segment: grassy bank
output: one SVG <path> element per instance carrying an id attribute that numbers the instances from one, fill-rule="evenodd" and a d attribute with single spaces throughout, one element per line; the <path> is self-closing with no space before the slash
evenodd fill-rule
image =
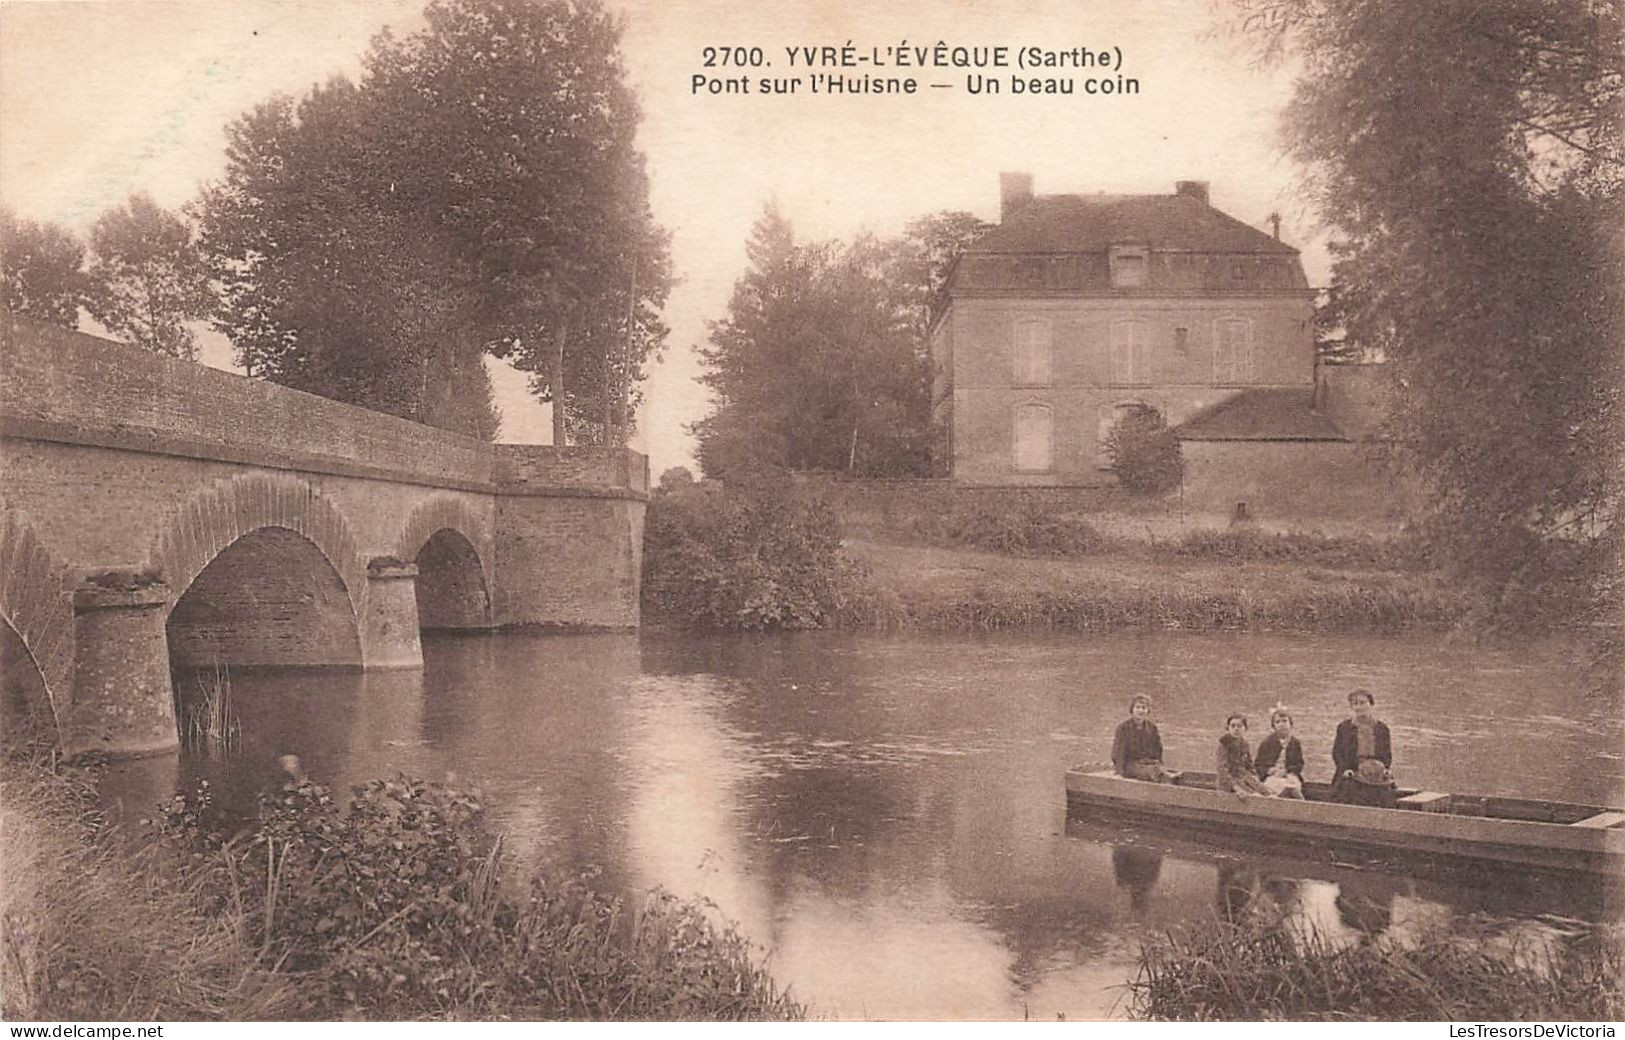
<path id="1" fill-rule="evenodd" d="M 648 621 L 700 628 L 739 629 L 828 627 L 981 631 L 1010 628 L 1343 631 L 1439 630 L 1455 626 L 1472 613 L 1464 592 L 1432 571 L 1420 543 L 1406 539 L 1263 532 L 1247 527 L 1140 537 L 1102 525 L 1099 518 L 1022 508 L 961 510 L 894 528 L 843 536 L 841 518 L 820 498 L 777 485 L 730 488 L 707 484 L 660 494 L 651 502 L 645 546 L 644 607 Z"/>
<path id="2" fill-rule="evenodd" d="M 946 630 L 985 630 L 1040 627 L 1091 630 L 1146 628 L 1199 631 L 1345 631 L 1442 630 L 1456 624 L 1468 607 L 1459 594 L 1427 572 L 1340 569 L 1299 562 L 1254 562 L 1140 552 L 1074 556 L 1035 557 L 954 547 L 849 540 L 845 550 L 867 569 L 869 589 L 845 619 L 849 625 Z"/>
<path id="3" fill-rule="evenodd" d="M 1591 933 L 1561 936 L 1549 942 L 1520 941 L 1506 922 L 1484 919 L 1460 919 L 1407 939 L 1379 937 L 1344 946 L 1278 926 L 1220 923 L 1170 934 L 1143 947 L 1139 972 L 1130 989 L 1130 1014 L 1141 1019 L 1189 1021 L 1236 1020 L 1569 1021 L 1616 1021 L 1625 1011 L 1618 937 Z"/>
<path id="4" fill-rule="evenodd" d="M 478 799 L 466 792 L 406 779 L 365 784 L 347 801 L 310 782 L 291 783 L 264 804 L 258 822 L 227 840 L 205 796 L 176 800 L 158 814 L 157 838 L 139 847 L 109 832 L 95 813 L 87 784 L 14 759 L 0 764 L 0 868 L 0 1011 L 10 1020 L 521 1019 L 795 1019 L 804 1013 L 761 968 L 748 944 L 697 906 L 658 893 L 631 911 L 578 877 L 538 876 L 523 900 L 507 895 L 501 846 L 481 832 Z"/>

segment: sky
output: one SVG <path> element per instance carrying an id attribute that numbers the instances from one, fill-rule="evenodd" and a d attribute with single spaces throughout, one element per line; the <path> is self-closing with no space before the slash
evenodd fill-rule
<path id="1" fill-rule="evenodd" d="M 786 0 L 772 3 L 713 0 L 607 0 L 626 19 L 622 54 L 645 113 L 638 141 L 648 160 L 655 218 L 671 231 L 676 285 L 664 316 L 672 331 L 662 360 L 650 367 L 636 448 L 649 454 L 653 472 L 692 463 L 693 442 L 684 427 L 709 410 L 695 351 L 746 265 L 744 244 L 765 203 L 775 199 L 801 238 L 817 239 L 897 233 L 913 218 L 941 210 L 967 210 L 994 221 L 1000 171 L 1031 172 L 1037 193 L 1167 193 L 1177 179 L 1207 180 L 1215 207 L 1258 227 L 1279 211 L 1284 240 L 1302 249 L 1311 285 L 1327 281 L 1323 235 L 1278 140 L 1278 115 L 1291 90 L 1290 69 L 1262 69 L 1215 21 L 1222 0 Z M 422 27 L 420 0 L 7 0 L 0 4 L 0 197 L 20 215 L 86 232 L 98 214 L 138 190 L 175 209 L 224 172 L 225 126 L 274 92 L 300 94 L 336 73 L 356 77 L 370 38 L 387 24 L 399 35 Z M 1025 49 L 1122 53 L 1118 69 L 847 69 L 849 75 L 913 76 L 920 85 L 915 95 L 809 94 L 810 74 L 840 70 L 793 66 L 785 48 L 845 46 L 865 54 L 940 44 L 950 47 Z M 524 375 L 497 366 L 505 440 L 546 442 L 548 410 L 526 394 Z M 694 75 L 737 76 L 737 69 L 703 68 L 706 48 L 760 48 L 767 66 L 749 70 L 751 94 L 695 92 Z M 1076 93 L 1055 96 L 1012 93 L 1010 76 L 1071 77 Z M 1086 95 L 1084 78 L 1136 78 L 1138 94 Z M 1002 81 L 999 95 L 968 93 L 965 76 L 977 72 Z M 761 94 L 761 77 L 803 80 L 794 95 Z M 230 346 L 211 333 L 204 360 L 229 368 Z"/>

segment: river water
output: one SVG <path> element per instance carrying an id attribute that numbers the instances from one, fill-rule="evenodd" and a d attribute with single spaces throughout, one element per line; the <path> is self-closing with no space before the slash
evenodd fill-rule
<path id="1" fill-rule="evenodd" d="M 1066 819 L 1062 772 L 1074 764 L 1103 761 L 1131 694 L 1151 694 L 1170 765 L 1207 769 L 1226 713 L 1248 712 L 1255 744 L 1275 703 L 1293 710 L 1313 778 L 1330 775 L 1330 738 L 1351 687 L 1369 687 L 1394 735 L 1397 775 L 1404 786 L 1611 804 L 1625 803 L 1625 726 L 1618 701 L 1587 695 L 1577 655 L 1558 645 L 1506 653 L 1438 640 L 1163 634 L 967 636 L 805 634 L 764 637 L 645 635 L 426 635 L 422 673 L 261 670 L 231 676 L 245 740 L 234 754 L 124 766 L 107 788 L 132 804 L 206 776 L 225 800 L 251 806 L 253 790 L 278 782 L 277 756 L 296 753 L 311 776 L 335 786 L 400 771 L 476 785 L 522 866 L 601 870 L 597 885 L 635 899 L 652 887 L 709 899 L 763 950 L 775 977 L 819 1015 L 843 1018 L 1096 1018 L 1116 1014 L 1142 938 L 1219 912 L 1295 914 L 1331 935 L 1408 928 L 1438 917 L 1484 910 L 1525 919 L 1533 929 L 1621 917 L 1620 895 L 1597 882 L 1555 884 L 1506 872 L 1436 875 L 1404 863 L 1357 862 L 1262 841 L 1196 840 L 1165 829 Z"/>

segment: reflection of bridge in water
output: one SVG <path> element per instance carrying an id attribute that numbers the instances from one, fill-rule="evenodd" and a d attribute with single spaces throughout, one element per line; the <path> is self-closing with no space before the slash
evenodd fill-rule
<path id="1" fill-rule="evenodd" d="M 66 752 L 142 753 L 173 748 L 178 740 L 170 669 L 218 664 L 420 668 L 419 629 L 487 629 L 513 626 L 630 627 L 637 625 L 641 534 L 648 483 L 646 459 L 623 450 L 492 444 L 61 329 L 9 317 L 0 332 L 0 615 L 0 665 L 6 701 L 52 724 Z"/>

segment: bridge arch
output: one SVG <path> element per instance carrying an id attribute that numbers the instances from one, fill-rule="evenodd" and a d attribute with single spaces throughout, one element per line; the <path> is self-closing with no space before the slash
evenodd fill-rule
<path id="1" fill-rule="evenodd" d="M 295 478 L 258 474 L 247 474 L 213 482 L 174 511 L 158 533 L 149 552 L 149 564 L 158 570 L 179 601 L 202 571 L 225 550 L 243 537 L 265 528 L 281 528 L 295 533 L 316 547 L 339 577 L 353 617 L 360 617 L 360 602 L 366 587 L 366 562 L 348 524 L 336 507 L 308 483 Z"/>
<path id="2" fill-rule="evenodd" d="M 492 625 L 491 574 L 492 537 L 489 532 L 490 522 L 457 497 L 441 494 L 420 505 L 408 518 L 396 545 L 398 558 L 418 565 L 415 593 L 420 627 L 427 629 L 455 629 L 488 628 Z"/>
<path id="3" fill-rule="evenodd" d="M 212 483 L 175 510 L 156 538 L 148 560 L 169 582 L 173 598 L 167 608 L 166 628 L 171 667 L 181 668 L 222 664 L 361 665 L 359 606 L 366 590 L 366 566 L 350 528 L 335 506 L 302 480 L 266 475 L 244 475 Z"/>
<path id="4" fill-rule="evenodd" d="M 0 613 L 9 631 L 0 632 L 0 675 L 4 680 L 8 711 L 14 707 L 41 708 L 58 734 L 71 702 L 74 655 L 74 624 L 68 568 L 35 533 L 25 518 L 0 501 Z"/>

